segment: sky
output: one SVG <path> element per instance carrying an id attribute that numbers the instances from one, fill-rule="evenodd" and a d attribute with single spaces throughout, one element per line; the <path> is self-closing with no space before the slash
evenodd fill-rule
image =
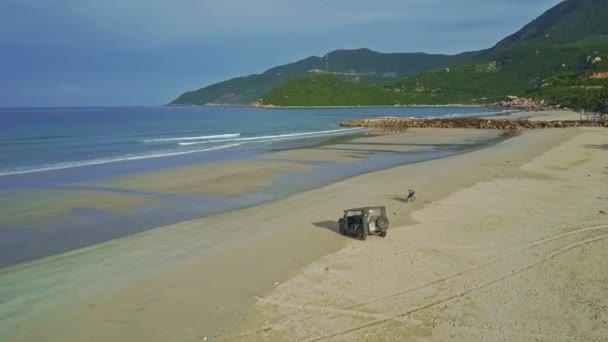
<path id="1" fill-rule="evenodd" d="M 297 61 L 312 55 L 321 56 L 332 50 L 366 48 L 382 52 L 421 52 L 450 54 L 487 48 L 540 15 L 561 0 L 198 0 L 0 0 L 0 106 L 111 106 L 164 105 L 185 91 L 196 89 L 229 78 L 263 72 L 271 67 Z"/>

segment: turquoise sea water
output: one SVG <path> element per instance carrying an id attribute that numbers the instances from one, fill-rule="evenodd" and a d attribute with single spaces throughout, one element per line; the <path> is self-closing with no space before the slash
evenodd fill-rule
<path id="1" fill-rule="evenodd" d="M 450 107 L 434 108 L 394 108 L 288 109 L 255 109 L 243 107 L 141 107 L 137 108 L 50 108 L 0 109 L 0 233 L 0 268 L 182 221 L 274 200 L 362 173 L 398 165 L 452 155 L 461 151 L 458 147 L 443 146 L 416 153 L 381 153 L 348 165 L 326 162 L 315 162 L 305 177 L 297 173 L 286 173 L 273 185 L 260 191 L 235 198 L 226 198 L 145 192 L 102 186 L 103 180 L 150 171 L 217 161 L 256 158 L 271 150 L 300 147 L 324 142 L 337 137 L 359 134 L 362 130 L 340 129 L 337 123 L 354 118 L 387 116 L 420 117 L 445 117 L 491 115 L 496 113 L 479 108 Z M 59 219 L 52 222 L 31 221 L 9 222 L 7 218 L 15 215 L 28 216 L 29 200 L 36 201 L 35 209 L 44 211 L 46 204 L 60 200 L 65 193 L 95 193 L 134 196 L 157 201 L 163 205 L 145 207 L 119 215 L 95 208 L 78 206 L 63 209 Z"/>

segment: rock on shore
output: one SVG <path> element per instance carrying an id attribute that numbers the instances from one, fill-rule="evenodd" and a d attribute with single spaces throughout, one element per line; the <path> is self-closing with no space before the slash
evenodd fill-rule
<path id="1" fill-rule="evenodd" d="M 495 120 L 484 118 L 455 118 L 433 119 L 390 118 L 374 118 L 366 119 L 352 120 L 340 123 L 340 127 L 345 127 L 352 128 L 356 127 L 379 128 L 392 128 L 396 129 L 413 128 L 458 128 L 481 129 L 498 129 L 508 131 L 516 131 L 526 129 L 549 128 L 588 127 L 608 127 L 608 121 L 565 120 L 547 121 L 511 120 Z"/>

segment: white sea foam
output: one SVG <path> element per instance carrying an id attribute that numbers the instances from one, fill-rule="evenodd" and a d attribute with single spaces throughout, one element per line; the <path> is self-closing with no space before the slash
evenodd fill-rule
<path id="1" fill-rule="evenodd" d="M 465 118 L 467 117 L 471 118 L 480 117 L 487 117 L 507 114 L 515 112 L 518 112 L 518 110 L 503 110 L 503 111 L 496 112 L 498 111 L 489 112 L 471 113 L 451 114 L 447 114 L 437 117 L 436 116 L 425 118 L 427 119 L 448 118 L 461 117 Z"/>
<path id="2" fill-rule="evenodd" d="M 518 110 L 502 110 L 504 111 L 496 112 L 497 111 L 489 112 L 485 112 L 470 114 L 465 114 L 465 116 L 478 117 L 494 116 L 499 115 L 507 114 L 515 112 L 518 112 Z"/>
<path id="3" fill-rule="evenodd" d="M 184 142 L 179 143 L 180 146 L 188 146 L 192 145 L 213 143 L 230 142 L 244 142 L 242 143 L 250 142 L 265 142 L 287 140 L 327 136 L 349 134 L 366 130 L 365 128 L 354 128 L 352 129 L 343 129 L 323 131 L 309 132 L 285 134 L 240 138 L 229 139 L 209 140 L 204 141 Z"/>
<path id="4" fill-rule="evenodd" d="M 0 171 L 0 177 L 5 176 L 41 172 L 80 167 L 128 161 L 157 158 L 181 155 L 205 152 L 210 151 L 230 148 L 242 145 L 242 143 L 232 143 L 234 144 L 229 144 L 212 147 L 206 149 L 202 149 L 185 151 L 175 151 L 171 152 L 124 156 L 111 158 L 104 158 L 89 160 L 74 162 L 70 162 L 45 165 L 36 168 L 26 169 L 19 169 Z"/>
<path id="5" fill-rule="evenodd" d="M 242 134 L 238 133 L 228 134 L 212 135 L 204 136 L 184 137 L 166 138 L 152 139 L 142 140 L 142 142 L 147 143 L 167 142 L 180 141 L 204 140 L 215 139 L 220 139 L 237 138 Z"/>

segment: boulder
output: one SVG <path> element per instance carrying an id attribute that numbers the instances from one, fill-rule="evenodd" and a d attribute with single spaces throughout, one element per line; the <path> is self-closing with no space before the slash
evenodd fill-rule
<path id="1" fill-rule="evenodd" d="M 342 127 L 354 128 L 355 127 L 380 128 L 387 132 L 397 132 L 409 128 L 458 128 L 481 129 L 495 129 L 510 132 L 517 132 L 524 129 L 553 128 L 582 127 L 608 127 L 608 121 L 602 120 L 590 121 L 582 120 L 574 120 L 540 121 L 518 120 L 496 120 L 481 118 L 453 118 L 431 119 L 423 119 L 401 118 L 388 117 L 386 118 L 360 119 L 343 122 L 339 125 Z"/>

